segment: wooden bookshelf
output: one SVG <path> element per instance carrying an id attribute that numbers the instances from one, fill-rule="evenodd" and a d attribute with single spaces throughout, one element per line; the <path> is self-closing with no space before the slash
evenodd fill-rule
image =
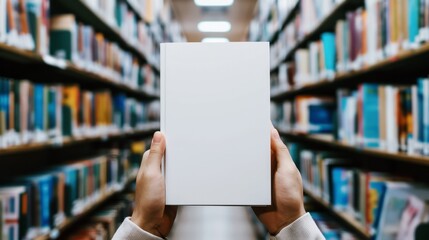
<path id="1" fill-rule="evenodd" d="M 273 44 L 277 41 L 280 34 L 284 29 L 294 18 L 298 12 L 300 7 L 300 0 L 298 0 L 293 8 L 288 12 L 286 16 L 282 21 L 280 25 L 280 27 L 271 37 L 269 42 L 271 43 L 269 44 Z"/>
<path id="2" fill-rule="evenodd" d="M 73 138 L 75 137 L 66 137 L 60 142 L 50 142 L 34 143 L 16 146 L 0 149 L 0 157 L 3 157 L 12 155 L 38 151 L 51 149 L 64 148 L 80 144 L 84 144 L 98 142 L 119 141 L 117 140 L 126 139 L 148 136 L 148 135 L 152 134 L 159 129 L 159 124 L 150 124 L 147 128 L 140 130 L 136 130 L 129 132 L 123 133 L 111 134 L 103 136 L 85 137 Z"/>
<path id="3" fill-rule="evenodd" d="M 123 185 L 121 189 L 111 192 L 102 197 L 93 204 L 89 206 L 81 213 L 77 215 L 67 219 L 61 224 L 54 229 L 50 231 L 50 233 L 39 236 L 33 240 L 40 240 L 59 239 L 63 233 L 73 227 L 78 223 L 82 221 L 93 213 L 107 202 L 112 199 L 116 196 L 124 191 L 129 184 L 135 181 L 137 174 L 134 174 L 128 178 Z"/>
<path id="4" fill-rule="evenodd" d="M 366 230 L 366 228 L 358 221 L 348 214 L 344 212 L 340 211 L 336 209 L 328 203 L 321 198 L 317 196 L 307 189 L 304 188 L 304 193 L 317 203 L 320 206 L 325 210 L 326 210 L 333 216 L 341 222 L 345 224 L 350 230 L 354 230 L 352 231 L 359 236 L 359 239 L 371 239 L 371 237 Z"/>
<path id="5" fill-rule="evenodd" d="M 271 99 L 275 101 L 294 98 L 299 95 L 321 95 L 334 94 L 338 88 L 354 87 L 365 82 L 374 82 L 392 84 L 410 84 L 415 83 L 417 77 L 426 77 L 427 70 L 426 61 L 429 57 L 429 42 L 416 49 L 404 51 L 396 56 L 388 58 L 373 65 L 365 67 L 363 69 L 346 73 L 338 74 L 334 79 L 330 80 L 326 79 L 312 84 L 282 92 L 272 96 Z"/>
<path id="6" fill-rule="evenodd" d="M 349 154 L 352 156 L 359 156 L 364 158 L 377 159 L 381 159 L 423 165 L 429 165 L 429 156 L 426 156 L 414 154 L 410 154 L 399 152 L 389 152 L 384 150 L 359 147 L 354 146 L 349 144 L 343 143 L 324 137 L 314 136 L 307 134 L 292 133 L 284 131 L 279 131 L 281 135 L 290 140 L 306 144 L 310 146 L 318 146 L 323 147 L 326 149 L 332 150 Z"/>
<path id="7" fill-rule="evenodd" d="M 1 70 L 4 75 L 16 78 L 36 80 L 45 82 L 64 83 L 78 83 L 85 86 L 100 88 L 108 88 L 114 91 L 119 91 L 124 93 L 131 97 L 143 100 L 148 99 L 154 99 L 159 98 L 159 95 L 154 93 L 133 88 L 125 84 L 108 77 L 99 75 L 95 73 L 77 66 L 69 61 L 61 60 L 52 57 L 42 56 L 34 52 L 20 49 L 0 43 L 0 61 L 5 67 Z M 27 69 L 24 71 L 19 71 L 23 68 Z"/>
<path id="8" fill-rule="evenodd" d="M 104 34 L 106 38 L 119 44 L 123 49 L 131 52 L 140 59 L 140 61 L 149 63 L 148 59 L 142 51 L 133 43 L 121 34 L 118 28 L 106 22 L 104 17 L 100 14 L 89 7 L 84 1 L 80 0 L 72 0 L 74 1 L 66 0 L 58 0 L 54 2 L 56 2 L 69 11 L 74 14 L 77 18 L 90 25 L 94 27 L 95 30 L 100 32 Z"/>

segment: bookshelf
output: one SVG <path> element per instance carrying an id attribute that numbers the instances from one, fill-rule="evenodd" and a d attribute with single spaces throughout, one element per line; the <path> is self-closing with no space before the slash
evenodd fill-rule
<path id="1" fill-rule="evenodd" d="M 21 154 L 25 152 L 33 152 L 52 149 L 65 148 L 80 144 L 83 144 L 99 142 L 109 142 L 139 137 L 142 138 L 149 136 L 159 129 L 159 123 L 155 123 L 153 124 L 149 124 L 144 129 L 121 133 L 111 134 L 103 136 L 85 137 L 81 137 L 77 138 L 69 137 L 64 138 L 61 142 L 52 142 L 34 143 L 5 148 L 6 149 L 0 149 L 0 157 L 11 156 L 17 154 Z"/>
<path id="2" fill-rule="evenodd" d="M 124 183 L 117 189 L 113 190 L 105 195 L 83 210 L 83 212 L 71 218 L 67 219 L 61 224 L 54 229 L 53 229 L 47 234 L 42 235 L 35 238 L 34 240 L 43 240 L 56 239 L 60 239 L 60 238 L 64 232 L 77 225 L 81 221 L 92 214 L 92 213 L 98 209 L 111 199 L 124 191 L 128 185 L 135 181 L 138 173 L 132 173 Z"/>
<path id="3" fill-rule="evenodd" d="M 333 216 L 348 227 L 355 233 L 359 235 L 360 239 L 371 239 L 371 237 L 367 232 L 364 226 L 353 218 L 349 216 L 349 215 L 334 208 L 328 203 L 319 197 L 314 194 L 309 190 L 308 189 L 304 189 L 304 193 L 308 196 L 320 206 L 324 209 L 328 211 Z"/>
<path id="4" fill-rule="evenodd" d="M 118 43 L 124 50 L 128 50 L 140 59 L 140 61 L 150 63 L 150 60 L 146 54 L 133 43 L 121 34 L 118 29 L 107 22 L 102 15 L 89 7 L 84 1 L 80 0 L 75 1 L 63 0 L 59 0 L 55 2 L 72 13 L 78 18 L 94 27 L 94 29 L 102 33 L 109 39 L 114 42 Z"/>
<path id="5" fill-rule="evenodd" d="M 324 0 L 319 2 L 300 1 L 298 10 L 293 9 L 289 24 L 281 24 L 271 44 L 272 106 L 276 111 L 272 116 L 279 129 L 280 134 L 290 145 L 291 153 L 307 185 L 304 189 L 305 194 L 337 219 L 352 229 L 359 239 L 382 238 L 388 234 L 399 235 L 404 231 L 398 222 L 405 216 L 402 211 L 392 223 L 387 223 L 391 209 L 385 206 L 397 199 L 388 195 L 380 197 L 383 191 L 373 190 L 382 200 L 374 205 L 357 206 L 356 202 L 375 197 L 369 191 L 362 179 L 372 180 L 373 174 L 386 174 L 380 185 L 386 184 L 386 193 L 397 193 L 403 201 L 415 197 L 425 199 L 413 191 L 420 188 L 428 192 L 427 170 L 429 166 L 429 156 L 426 149 L 426 139 L 422 137 L 427 126 L 421 123 L 421 115 L 425 116 L 427 99 L 420 96 L 427 96 L 427 88 L 422 90 L 422 83 L 427 84 L 428 69 L 425 65 L 429 54 L 429 41 L 425 34 L 429 29 L 428 22 L 421 20 L 429 14 L 418 10 L 426 9 L 428 3 L 400 1 L 381 0 L 373 4 L 369 1 L 357 0 L 332 1 Z M 392 189 L 389 180 L 411 185 L 409 192 Z M 341 187 L 347 190 L 348 197 L 331 197 L 326 195 L 341 193 Z M 393 126 L 386 131 L 392 136 L 387 143 L 382 131 L 387 126 Z M 384 88 L 393 90 L 394 101 L 384 94 Z M 373 90 L 373 102 L 368 101 L 369 88 Z M 376 214 L 369 213 L 375 207 L 383 208 Z M 327 187 L 326 179 L 335 183 L 333 188 Z M 369 136 L 374 136 L 375 144 L 368 143 Z M 373 216 L 381 221 L 375 223 L 367 216 Z M 323 117 L 331 108 L 329 120 Z M 371 113 L 367 110 L 376 105 Z M 290 39 L 289 44 L 280 44 Z M 388 233 L 387 228 L 396 230 Z M 406 19 L 407 24 L 399 26 Z M 315 120 L 316 115 L 321 116 L 319 120 Z M 367 127 L 376 122 L 373 128 Z M 398 34 L 396 39 L 391 33 Z M 405 5 L 408 11 L 402 11 Z"/>
<path id="6" fill-rule="evenodd" d="M 36 53 L 20 49 L 0 43 L 0 57 L 1 61 L 10 66 L 9 70 L 6 68 L 1 72 L 12 77 L 39 79 L 43 81 L 46 81 L 50 79 L 56 83 L 78 83 L 87 86 L 95 86 L 99 88 L 108 88 L 115 91 L 119 91 L 124 93 L 131 97 L 144 100 L 145 99 L 156 99 L 160 96 L 156 93 L 143 90 L 139 90 L 122 83 L 118 82 L 111 78 L 94 73 L 84 69 L 69 61 L 58 59 L 48 56 L 42 56 Z M 23 72 L 17 71 L 15 70 L 20 67 L 32 70 Z"/>
<path id="7" fill-rule="evenodd" d="M 308 94 L 317 95 L 322 95 L 333 94 L 338 88 L 349 87 L 354 87 L 361 83 L 372 82 L 376 81 L 380 83 L 386 82 L 391 83 L 405 83 L 414 77 L 422 76 L 427 69 L 424 69 L 424 62 L 429 56 L 429 44 L 425 44 L 417 49 L 406 51 L 372 65 L 359 70 L 341 74 L 337 74 L 333 80 L 326 79 L 316 83 L 281 92 L 271 96 L 272 101 L 279 101 L 293 98 L 299 95 L 304 95 Z M 406 79 L 402 77 L 407 76 Z"/>

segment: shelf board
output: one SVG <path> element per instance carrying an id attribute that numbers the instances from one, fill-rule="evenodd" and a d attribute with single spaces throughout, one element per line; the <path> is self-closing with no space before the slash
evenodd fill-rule
<path id="1" fill-rule="evenodd" d="M 274 44 L 277 41 L 280 34 L 283 30 L 294 18 L 298 12 L 299 10 L 300 4 L 300 0 L 298 0 L 295 5 L 287 14 L 280 25 L 279 29 L 276 31 L 275 32 L 270 39 L 270 44 Z"/>
<path id="2" fill-rule="evenodd" d="M 360 156 L 364 158 L 379 159 L 383 159 L 392 161 L 396 161 L 406 163 L 410 163 L 422 165 L 429 165 L 429 156 L 425 156 L 416 154 L 410 154 L 399 152 L 389 152 L 384 150 L 359 147 L 353 146 L 349 144 L 343 143 L 333 140 L 327 139 L 322 137 L 314 136 L 307 134 L 292 133 L 280 130 L 279 133 L 287 139 L 298 142 L 303 143 L 310 145 L 323 147 L 330 150 L 339 151 L 350 154 L 352 156 Z"/>
<path id="3" fill-rule="evenodd" d="M 0 157 L 4 157 L 9 155 L 20 154 L 30 152 L 68 147 L 76 145 L 96 142 L 100 142 L 117 141 L 122 139 L 126 139 L 133 138 L 141 136 L 147 136 L 153 133 L 159 129 L 159 125 L 150 124 L 154 126 L 148 126 L 147 128 L 126 133 L 111 134 L 104 136 L 86 137 L 82 137 L 78 138 L 68 137 L 64 138 L 62 142 L 59 143 L 53 142 L 33 143 L 0 149 Z"/>
<path id="4" fill-rule="evenodd" d="M 60 60 L 50 57 L 44 57 L 34 52 L 20 49 L 0 43 L 0 61 L 2 65 L 7 67 L 2 68 L 1 72 L 7 76 L 19 79 L 27 79 L 36 80 L 44 82 L 65 83 L 78 83 L 85 86 L 91 85 L 100 88 L 108 88 L 117 91 L 123 92 L 129 96 L 139 99 L 154 99 L 159 98 L 159 96 L 148 92 L 136 89 L 110 78 L 96 74 L 80 67 L 70 62 L 71 61 Z M 26 71 L 19 71 L 25 67 Z"/>
<path id="5" fill-rule="evenodd" d="M 426 64 L 426 60 L 429 58 L 429 42 L 416 49 L 404 51 L 393 57 L 388 58 L 370 66 L 364 67 L 363 69 L 339 74 L 332 80 L 325 79 L 313 84 L 281 92 L 271 97 L 272 101 L 276 101 L 293 98 L 299 95 L 304 95 L 308 94 L 313 95 L 322 95 L 335 94 L 335 91 L 339 88 L 344 88 L 355 87 L 359 84 L 366 82 L 374 82 L 392 84 L 411 84 L 418 77 L 426 77 L 428 72 Z"/>
<path id="6" fill-rule="evenodd" d="M 138 6 L 138 2 L 137 4 L 135 0 L 126 0 L 126 2 L 129 7 L 136 15 L 140 20 L 142 20 L 147 23 L 146 20 L 143 15 L 141 11 L 140 6 Z"/>
<path id="7" fill-rule="evenodd" d="M 36 240 L 40 240 L 59 239 L 61 235 L 67 230 L 71 228 L 77 224 L 81 221 L 90 216 L 94 211 L 98 209 L 111 199 L 117 195 L 124 191 L 127 186 L 136 179 L 137 175 L 134 175 L 129 177 L 125 183 L 123 188 L 113 192 L 109 193 L 102 197 L 92 205 L 88 207 L 81 213 L 77 215 L 65 220 L 61 225 L 50 231 L 50 233 L 39 236 L 34 239 Z"/>
<path id="8" fill-rule="evenodd" d="M 364 226 L 358 221 L 348 214 L 340 211 L 336 209 L 328 203 L 321 198 L 317 196 L 310 191 L 306 189 L 304 189 L 304 193 L 329 212 L 336 218 L 347 225 L 353 232 L 359 235 L 360 239 L 369 239 L 371 238 L 370 234 L 368 234 Z"/>
<path id="9" fill-rule="evenodd" d="M 100 14 L 93 10 L 82 0 L 72 0 L 74 1 L 66 0 L 57 0 L 57 2 L 66 9 L 73 13 L 77 18 L 94 27 L 95 30 L 100 32 L 104 34 L 106 38 L 119 44 L 123 49 L 131 52 L 139 58 L 143 62 L 148 62 L 148 60 L 144 53 L 137 48 L 137 47 L 121 34 L 119 29 L 115 26 L 113 26 L 107 22 L 105 20 Z"/>

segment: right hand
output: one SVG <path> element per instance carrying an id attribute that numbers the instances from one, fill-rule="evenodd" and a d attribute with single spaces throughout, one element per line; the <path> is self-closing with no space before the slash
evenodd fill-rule
<path id="1" fill-rule="evenodd" d="M 272 173 L 272 205 L 264 207 L 252 207 L 255 213 L 259 219 L 265 226 L 271 235 L 277 235 L 282 229 L 295 221 L 306 213 L 303 201 L 303 189 L 301 176 L 297 168 L 292 159 L 286 146 L 282 141 L 277 130 L 272 126 L 271 133 L 271 151 Z"/>

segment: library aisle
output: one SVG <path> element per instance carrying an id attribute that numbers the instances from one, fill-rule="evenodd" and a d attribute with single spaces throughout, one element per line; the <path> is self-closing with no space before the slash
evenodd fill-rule
<path id="1" fill-rule="evenodd" d="M 179 211 L 176 221 L 169 238 L 176 240 L 216 240 L 220 239 L 225 240 L 255 240 L 259 239 L 257 233 L 256 227 L 253 222 L 248 208 L 242 207 L 182 207 Z"/>

